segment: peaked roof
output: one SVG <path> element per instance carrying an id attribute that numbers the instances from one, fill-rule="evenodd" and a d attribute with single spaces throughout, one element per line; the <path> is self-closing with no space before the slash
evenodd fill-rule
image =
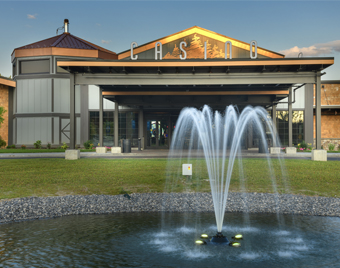
<path id="1" fill-rule="evenodd" d="M 69 33 L 64 33 L 59 35 L 30 44 L 14 49 L 12 56 L 16 51 L 25 50 L 33 50 L 35 49 L 40 50 L 45 50 L 49 48 L 64 49 L 71 49 L 82 50 L 97 51 L 102 53 L 98 53 L 98 57 L 104 59 L 117 59 L 116 53 L 96 45 Z M 46 50 L 52 53 L 51 55 L 58 55 L 58 52 L 62 52 L 61 50 L 57 51 Z M 86 53 L 79 53 L 83 56 L 93 57 L 93 53 L 90 54 L 85 52 Z M 15 55 L 16 57 L 25 56 L 31 53 L 18 53 L 21 55 Z M 71 56 L 73 55 L 66 55 L 63 53 L 60 55 Z M 40 54 L 45 53 L 42 51 L 40 51 Z M 38 55 L 35 52 L 33 56 Z M 80 56 L 76 54 L 73 56 Z"/>
<path id="2" fill-rule="evenodd" d="M 229 37 L 197 26 L 194 26 L 184 30 L 147 43 L 134 48 L 134 55 L 150 49 L 154 48 L 156 42 L 161 42 L 163 45 L 171 42 L 185 37 L 191 34 L 196 34 L 194 33 L 200 34 L 219 41 L 224 42 L 231 41 L 233 46 L 235 46 L 250 51 L 250 44 L 239 40 L 235 39 Z M 257 47 L 257 53 L 266 56 L 270 58 L 284 58 L 285 56 L 279 53 L 275 52 L 259 47 Z M 119 59 L 123 59 L 130 56 L 130 49 L 117 54 Z"/>

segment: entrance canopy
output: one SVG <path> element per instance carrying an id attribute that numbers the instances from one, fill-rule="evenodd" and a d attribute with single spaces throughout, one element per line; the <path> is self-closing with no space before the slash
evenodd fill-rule
<path id="1" fill-rule="evenodd" d="M 259 105 L 267 107 L 277 103 L 282 99 L 288 96 L 290 87 L 308 83 L 316 83 L 316 76 L 321 76 L 321 71 L 334 63 L 334 58 L 303 58 L 283 59 L 231 60 L 222 60 L 218 59 L 210 60 L 161 60 L 136 61 L 128 60 L 100 61 L 66 61 L 58 62 L 58 66 L 62 67 L 75 74 L 75 84 L 84 85 L 98 85 L 102 90 L 103 97 L 125 105 L 137 105 L 152 108 L 180 108 L 187 105 L 200 106 L 207 104 L 218 107 L 224 107 L 229 104 L 246 105 Z"/>

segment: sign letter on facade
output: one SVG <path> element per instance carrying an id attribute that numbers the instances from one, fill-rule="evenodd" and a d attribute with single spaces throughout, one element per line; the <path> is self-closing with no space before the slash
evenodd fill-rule
<path id="1" fill-rule="evenodd" d="M 138 46 L 137 42 L 132 42 L 131 45 L 131 59 L 133 60 L 137 60 L 138 59 L 138 55 L 133 55 L 133 49 L 134 47 L 138 47 Z"/>
<path id="2" fill-rule="evenodd" d="M 254 40 L 253 39 L 250 43 L 250 58 L 252 59 L 256 59 L 257 57 L 257 42 Z M 254 48 L 254 55 L 253 52 L 253 46 Z"/>
<path id="3" fill-rule="evenodd" d="M 183 57 L 181 53 L 180 55 L 180 59 L 182 60 L 185 60 L 187 56 L 187 54 L 185 50 L 184 50 L 182 46 L 184 45 L 186 47 L 187 46 L 186 42 L 182 41 L 180 44 L 180 49 L 183 53 Z"/>
<path id="4" fill-rule="evenodd" d="M 161 42 L 157 42 L 155 45 L 155 60 L 157 60 L 157 55 L 159 55 L 159 59 L 162 60 L 162 44 Z M 158 48 L 158 44 L 159 46 L 159 51 Z"/>

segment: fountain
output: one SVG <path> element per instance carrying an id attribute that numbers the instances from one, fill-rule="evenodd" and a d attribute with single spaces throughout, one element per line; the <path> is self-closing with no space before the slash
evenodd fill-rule
<path id="1" fill-rule="evenodd" d="M 248 131 L 258 133 L 260 150 L 262 152 L 268 152 L 267 138 L 268 134 L 270 139 L 276 146 L 280 144 L 278 137 L 266 110 L 261 107 L 254 107 L 248 106 L 239 114 L 235 106 L 227 106 L 224 115 L 218 112 L 213 113 L 210 107 L 205 105 L 201 111 L 194 108 L 184 108 L 181 112 L 177 121 L 175 131 L 173 136 L 169 158 L 177 158 L 179 151 L 182 158 L 183 150 L 187 151 L 187 159 L 190 163 L 192 156 L 201 154 L 204 157 L 208 174 L 213 202 L 217 229 L 217 234 L 209 240 L 210 243 L 219 244 L 230 244 L 228 240 L 222 233 L 222 229 L 227 201 L 230 182 L 236 158 L 239 157 L 240 162 L 242 161 L 241 154 L 241 148 Z M 198 240 L 197 243 L 206 244 L 206 241 Z M 269 169 L 271 173 L 270 160 L 268 157 Z"/>

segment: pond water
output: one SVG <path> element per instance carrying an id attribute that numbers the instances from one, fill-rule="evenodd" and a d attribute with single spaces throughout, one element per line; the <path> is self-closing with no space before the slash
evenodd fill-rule
<path id="1" fill-rule="evenodd" d="M 242 233 L 245 239 L 241 240 L 242 247 L 238 248 L 227 246 L 197 246 L 194 242 L 203 233 L 214 235 L 216 231 L 214 213 L 164 213 L 116 213 L 118 214 L 69 216 L 60 218 L 13 223 L 0 225 L 0 267 L 234 267 L 339 267 L 340 259 L 340 219 L 333 217 L 318 217 L 282 215 L 278 225 L 277 214 L 249 214 L 249 222 L 251 226 L 244 226 L 245 213 L 227 213 L 225 223 L 223 227 L 223 233 L 229 238 L 237 233 Z"/>

